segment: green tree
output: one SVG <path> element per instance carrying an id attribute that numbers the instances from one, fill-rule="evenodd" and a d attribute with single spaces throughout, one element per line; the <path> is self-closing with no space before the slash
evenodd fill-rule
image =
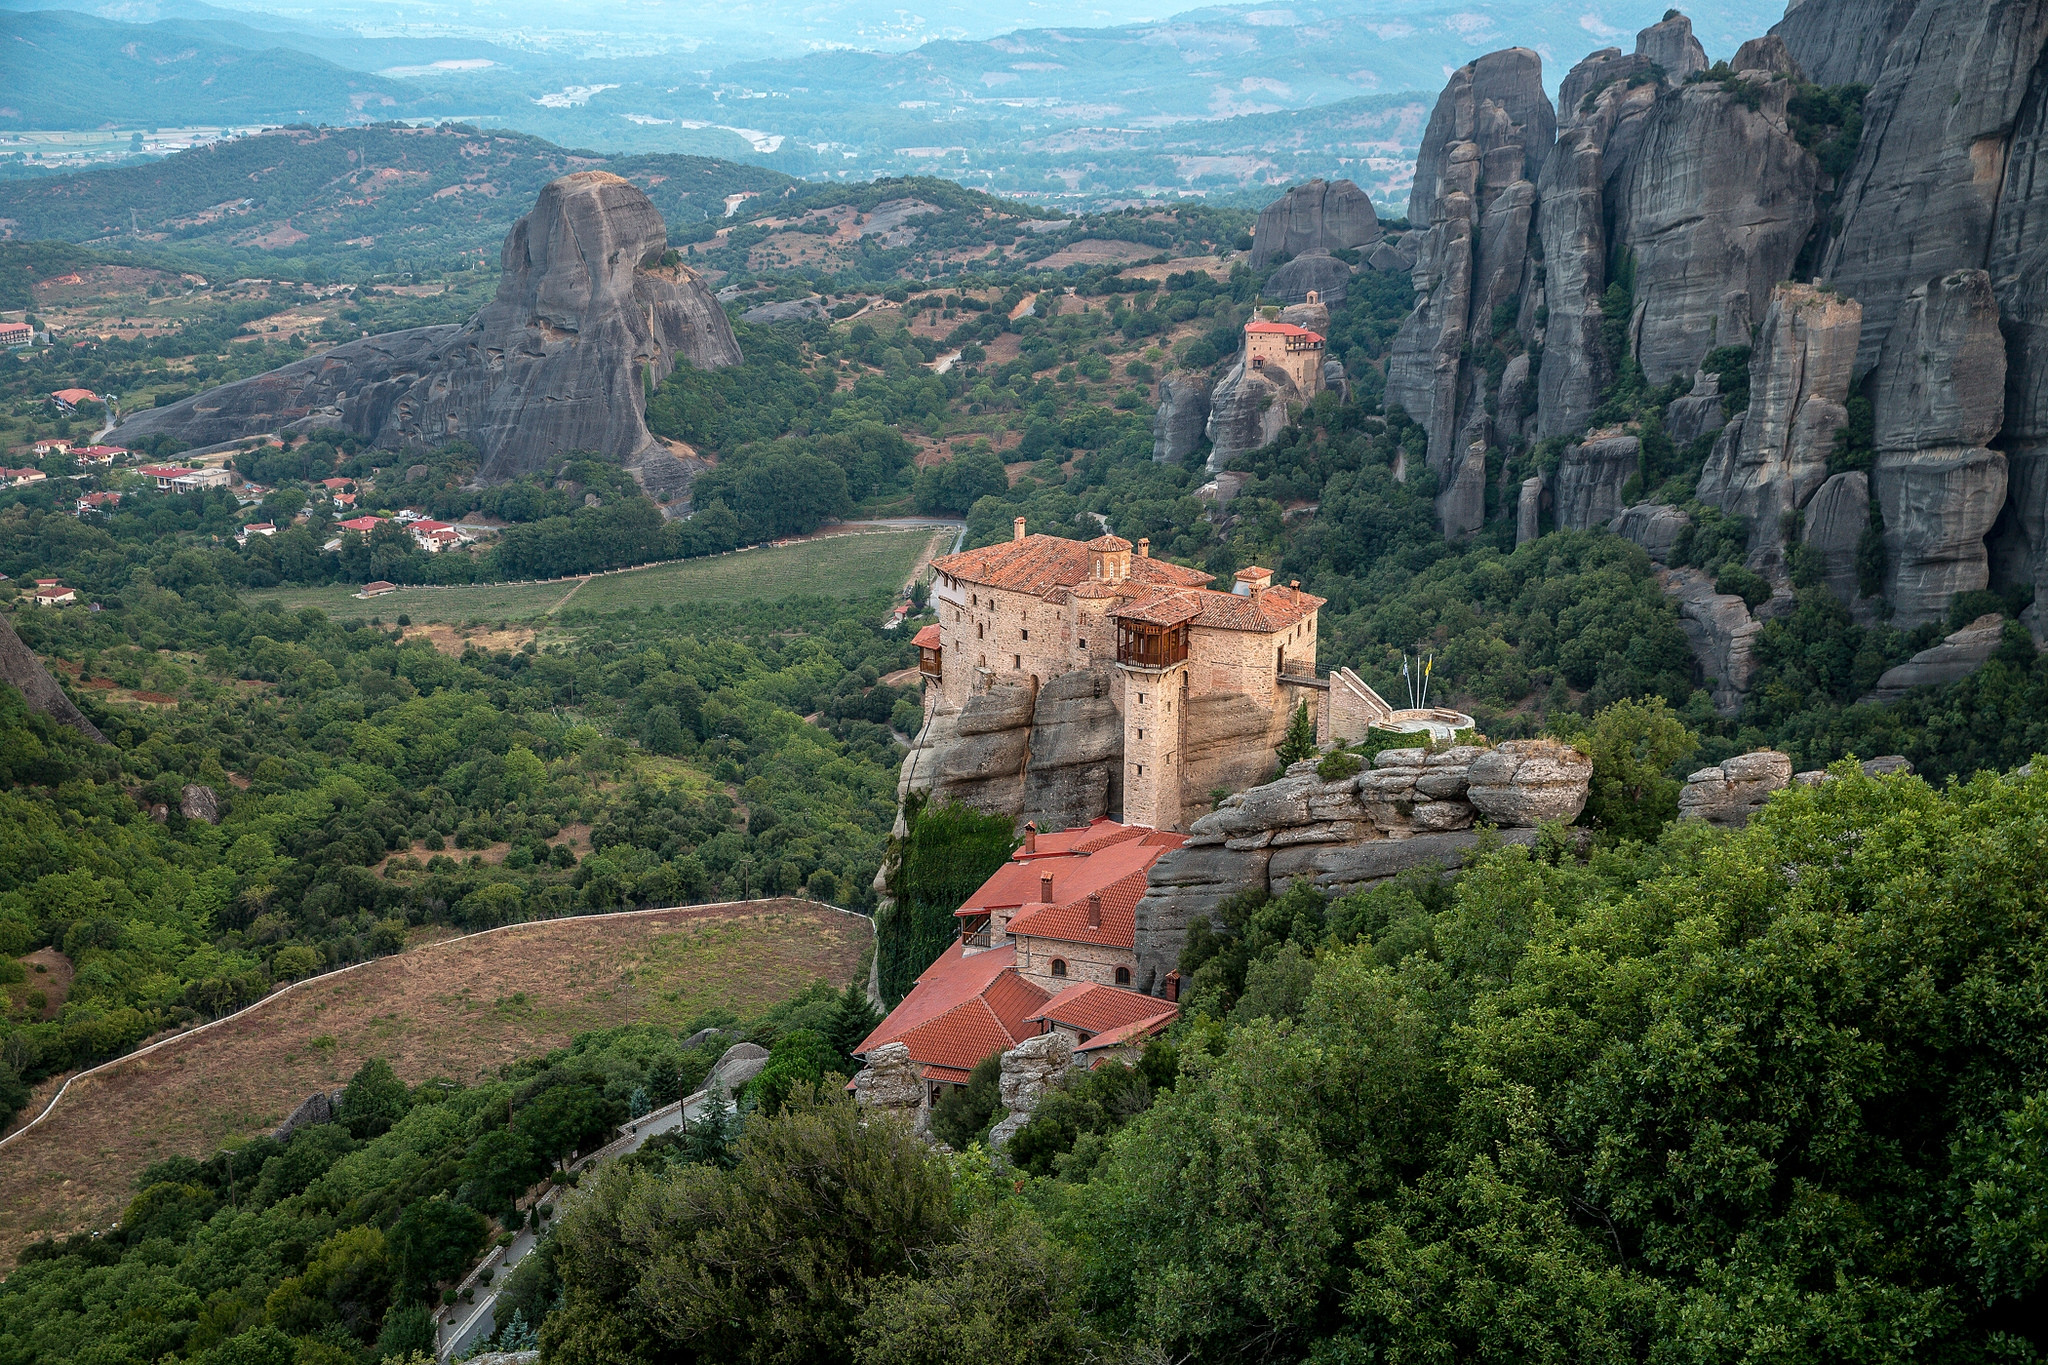
<path id="1" fill-rule="evenodd" d="M 520 1195 L 547 1171 L 547 1159 L 537 1154 L 525 1134 L 495 1127 L 478 1137 L 463 1157 L 460 1168 L 464 1200 L 473 1206 L 502 1214 L 506 1223 Z"/>
<path id="2" fill-rule="evenodd" d="M 601 1093 L 586 1084 L 568 1084 L 548 1088 L 514 1116 L 513 1132 L 526 1140 L 535 1154 L 543 1160 L 560 1162 L 575 1152 L 601 1144 L 613 1119 Z"/>
<path id="3" fill-rule="evenodd" d="M 1699 739 L 1658 697 L 1618 701 L 1599 712 L 1575 738 L 1588 750 L 1594 766 L 1583 820 L 1611 839 L 1654 840 L 1665 825 L 1677 818 L 1677 798 L 1683 783 L 1672 773 L 1698 750 Z"/>
<path id="4" fill-rule="evenodd" d="M 971 1071 L 966 1085 L 949 1090 L 932 1109 L 931 1130 L 939 1139 L 957 1150 L 964 1150 L 989 1128 L 1000 1107 L 1000 1051 L 979 1061 Z"/>
<path id="5" fill-rule="evenodd" d="M 766 1064 L 747 1089 L 761 1112 L 772 1115 L 780 1111 L 794 1093 L 813 1088 L 840 1062 L 837 1054 L 821 1032 L 811 1029 L 797 1029 L 775 1041 Z"/>
<path id="6" fill-rule="evenodd" d="M 338 1118 L 350 1134 L 360 1140 L 378 1136 L 389 1130 L 407 1110 L 409 1098 L 403 1083 L 398 1080 L 387 1061 L 381 1058 L 373 1058 L 362 1065 L 346 1086 L 340 1101 Z"/>
<path id="7" fill-rule="evenodd" d="M 1277 750 L 1279 760 L 1283 766 L 1314 757 L 1318 751 L 1315 722 L 1305 702 L 1297 706 Z"/>
<path id="8" fill-rule="evenodd" d="M 489 1226 L 483 1215 L 466 1205 L 443 1199 L 433 1199 L 410 1205 L 393 1225 L 387 1241 L 396 1281 L 415 1300 L 428 1292 L 435 1284 L 458 1278 L 467 1270 L 483 1243 Z"/>

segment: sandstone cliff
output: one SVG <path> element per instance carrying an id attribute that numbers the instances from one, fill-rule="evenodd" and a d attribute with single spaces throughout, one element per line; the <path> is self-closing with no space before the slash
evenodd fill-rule
<path id="1" fill-rule="evenodd" d="M 652 440 L 643 421 L 646 384 L 663 379 L 680 359 L 707 369 L 739 362 L 739 350 L 722 310 L 689 269 L 662 263 L 667 231 L 651 201 L 629 182 L 607 172 L 585 171 L 555 180 L 505 238 L 498 295 L 467 324 L 419 329 L 350 342 L 296 364 L 131 417 L 114 435 L 125 442 L 163 433 L 200 447 L 287 427 L 338 426 L 394 450 L 412 450 L 460 438 L 478 446 L 485 479 L 516 478 L 569 451 L 592 451 L 645 471 L 653 482 L 673 485 L 676 459 Z"/>
<path id="2" fill-rule="evenodd" d="M 1554 740 L 1509 741 L 1493 749 L 1464 745 L 1433 753 L 1421 749 L 1385 750 L 1358 774 L 1327 781 L 1317 775 L 1315 759 L 1292 765 L 1280 780 L 1227 797 L 1214 812 L 1193 822 L 1187 844 L 1162 856 L 1149 873 L 1147 889 L 1136 910 L 1137 989 L 1156 992 L 1176 964 L 1188 927 L 1199 915 L 1214 918 L 1223 902 L 1247 890 L 1279 891 L 1304 876 L 1328 894 L 1342 895 L 1419 867 L 1456 868 L 1482 840 L 1475 823 L 1493 823 L 1510 842 L 1531 842 L 1543 821 L 1576 819 L 1587 797 L 1592 764 L 1583 754 Z"/>
<path id="3" fill-rule="evenodd" d="M 104 743 L 106 738 L 82 713 L 58 684 L 41 661 L 20 638 L 9 621 L 0 615 L 0 680 L 19 690 L 29 708 L 75 730 L 93 740 Z"/>

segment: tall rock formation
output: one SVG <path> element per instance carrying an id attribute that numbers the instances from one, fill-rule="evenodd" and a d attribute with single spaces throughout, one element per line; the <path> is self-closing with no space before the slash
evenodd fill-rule
<path id="1" fill-rule="evenodd" d="M 1208 395 L 1208 413 L 1205 430 L 1212 447 L 1207 466 L 1212 473 L 1227 469 L 1231 461 L 1276 439 L 1302 407 L 1316 395 L 1317 388 L 1299 386 L 1283 368 L 1272 366 L 1247 366 L 1244 350 Z M 1281 309 L 1277 320 L 1326 335 L 1330 328 L 1330 310 L 1320 302 L 1293 304 Z M 1158 429 L 1155 421 L 1155 460 L 1158 456 Z M 1310 381 L 1321 382 L 1320 373 L 1310 376 Z"/>
<path id="2" fill-rule="evenodd" d="M 394 450 L 414 450 L 457 439 L 473 442 L 482 454 L 481 477 L 502 480 L 535 471 L 568 451 L 592 451 L 634 467 L 655 484 L 673 480 L 675 459 L 654 441 L 644 423 L 645 390 L 683 360 L 708 369 L 739 362 L 739 349 L 721 308 L 687 267 L 663 264 L 667 228 L 644 193 L 610 172 L 584 170 L 551 182 L 505 238 L 498 295 L 466 324 L 417 329 L 351 342 L 284 368 L 136 415 L 118 429 L 116 439 L 131 442 L 161 433 L 203 446 L 291 426 L 338 426 Z"/>
<path id="3" fill-rule="evenodd" d="M 1163 376 L 1159 384 L 1159 399 L 1154 424 L 1154 461 L 1177 464 L 1196 451 L 1203 441 L 1210 410 L 1210 381 L 1207 376 L 1176 373 Z"/>
<path id="4" fill-rule="evenodd" d="M 1833 0 L 1790 0 L 1785 17 L 1770 31 L 1788 47 L 1809 79 L 1820 85 L 1873 84 L 1883 70 L 1892 44 L 1923 0 L 1854 0 L 1850 3 L 1837 3 Z"/>
<path id="5" fill-rule="evenodd" d="M 1897 31 L 1864 106 L 1864 127 L 1857 160 L 1839 191 L 1840 228 L 1826 251 L 1823 276 L 1866 307 L 1858 372 L 1874 368 L 1906 298 L 1927 279 L 1987 265 L 2005 175 L 2008 146 L 2048 43 L 2048 4 L 2041 0 L 1921 0 Z M 1855 10 L 1888 8 L 1866 0 L 1806 0 L 1860 29 Z"/>
<path id="6" fill-rule="evenodd" d="M 1463 364 L 1469 345 L 1491 343 L 1500 311 L 1517 321 L 1534 286 L 1529 240 L 1537 202 L 1536 182 L 1552 152 L 1557 118 L 1542 85 L 1541 58 L 1528 49 L 1510 49 L 1483 57 L 1455 72 L 1433 113 L 1422 144 L 1410 213 L 1411 223 L 1426 228 L 1414 267 L 1417 303 L 1396 338 L 1388 363 L 1387 402 L 1401 406 L 1428 432 L 1428 463 L 1438 480 L 1438 517 L 1447 537 L 1477 530 L 1484 516 L 1486 453 L 1493 440 L 1481 370 Z"/>
<path id="7" fill-rule="evenodd" d="M 1255 270 L 1281 255 L 1298 256 L 1308 252 L 1372 247 L 1384 235 L 1369 197 L 1352 180 L 1325 181 L 1317 178 L 1295 187 L 1261 211 L 1256 223 L 1249 263 Z"/>
<path id="8" fill-rule="evenodd" d="M 1744 345 L 1769 306 L 1772 288 L 1789 276 L 1815 221 L 1820 166 L 1790 131 L 1786 111 L 1796 87 L 1789 69 L 1758 67 L 1739 72 L 1741 91 L 1711 80 L 1664 90 L 1644 124 L 1641 146 L 1630 160 L 1613 206 L 1618 250 L 1633 256 L 1635 301 L 1630 345 L 1648 383 L 1661 385 L 1677 375 L 1691 375 L 1708 351 L 1721 344 Z M 1644 33 L 1683 26 L 1686 40 L 1691 42 L 1690 25 L 1680 17 Z M 1754 60 L 1768 60 L 1753 43 L 1743 50 Z M 1767 47 L 1782 59 L 1782 44 Z"/>
<path id="9" fill-rule="evenodd" d="M 1999 441 L 2008 459 L 2008 502 L 1992 546 L 1997 583 L 2034 586 L 2039 596 L 2025 617 L 2037 638 L 2048 638 L 2048 82 L 2037 72 L 2022 108 L 2005 159 L 2005 171 L 1987 268 L 1999 308 L 2007 358 L 2004 422 Z"/>
<path id="10" fill-rule="evenodd" d="M 1922 284 L 1901 303 L 1871 384 L 1877 456 L 1871 484 L 1883 514 L 1887 564 L 1885 596 L 1893 607 L 1893 623 L 1905 628 L 1943 619 L 1955 594 L 1986 587 L 1990 575 L 1985 539 L 2006 499 L 2006 456 L 1987 448 L 2003 423 L 2006 362 L 1996 303 L 1986 271 L 1964 269 Z"/>
<path id="11" fill-rule="evenodd" d="M 1750 407 L 1723 430 L 1699 480 L 1696 494 L 1701 501 L 1751 520 L 1750 566 L 1782 582 L 1785 514 L 1802 509 L 1826 479 L 1837 432 L 1843 429 L 1862 314 L 1859 303 L 1809 285 L 1780 285 L 1774 292 L 1750 362 Z"/>

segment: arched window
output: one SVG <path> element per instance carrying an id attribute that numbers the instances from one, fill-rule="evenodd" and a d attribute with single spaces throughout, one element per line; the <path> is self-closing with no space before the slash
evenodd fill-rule
<path id="1" fill-rule="evenodd" d="M 1050 963 L 1050 975 L 1055 978 L 1064 979 L 1067 975 L 1067 966 L 1064 960 L 1055 958 Z"/>
<path id="2" fill-rule="evenodd" d="M 1118 986 L 1128 986 L 1131 981 L 1131 972 L 1128 967 L 1120 966 L 1115 969 L 1114 980 Z"/>

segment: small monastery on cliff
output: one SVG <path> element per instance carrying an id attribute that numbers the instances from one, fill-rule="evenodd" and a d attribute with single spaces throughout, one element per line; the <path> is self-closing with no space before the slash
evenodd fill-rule
<path id="1" fill-rule="evenodd" d="M 1085 543 L 1042 534 L 1027 535 L 1018 517 L 1010 541 L 937 559 L 931 602 L 939 620 L 918 633 L 927 717 L 940 707 L 956 713 L 977 695 L 1001 687 L 1039 688 L 1054 677 L 1087 670 L 1102 677 L 1122 726 L 1121 820 L 1126 824 L 1170 832 L 1206 809 L 1213 788 L 1241 789 L 1271 773 L 1274 751 L 1297 704 L 1309 703 L 1323 740 L 1358 737 L 1393 710 L 1347 668 L 1327 679 L 1316 676 L 1317 613 L 1325 601 L 1256 567 L 1238 570 L 1234 592 L 1213 591 L 1208 573 L 1150 557 L 1148 544 L 1106 535 Z M 1273 365 L 1303 365 L 1310 351 L 1291 351 L 1292 333 L 1275 332 Z"/>

